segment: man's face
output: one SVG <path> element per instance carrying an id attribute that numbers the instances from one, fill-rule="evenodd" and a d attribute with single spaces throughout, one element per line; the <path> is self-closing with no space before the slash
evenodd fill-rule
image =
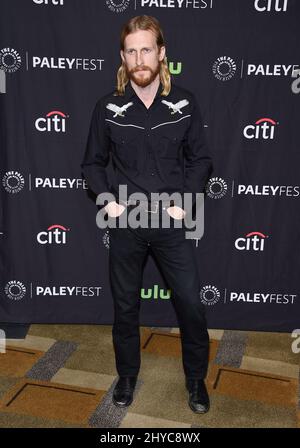
<path id="1" fill-rule="evenodd" d="M 121 57 L 125 65 L 128 78 L 141 87 L 145 87 L 153 82 L 160 70 L 160 64 L 165 55 L 165 47 L 161 47 L 160 53 L 158 49 L 155 36 L 153 32 L 144 30 L 139 30 L 126 36 L 124 44 L 124 52 L 120 50 Z"/>

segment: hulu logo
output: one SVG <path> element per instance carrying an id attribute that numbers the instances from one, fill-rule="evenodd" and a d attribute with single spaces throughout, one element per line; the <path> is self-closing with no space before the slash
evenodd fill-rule
<path id="1" fill-rule="evenodd" d="M 175 62 L 168 62 L 167 57 L 166 58 L 167 62 L 170 73 L 175 75 L 177 74 L 181 74 L 182 70 L 182 62 L 177 62 L 175 65 Z"/>
<path id="2" fill-rule="evenodd" d="M 163 288 L 159 288 L 157 284 L 156 284 L 152 287 L 154 288 L 148 288 L 146 291 L 145 288 L 141 288 L 141 298 L 144 299 L 170 299 L 171 295 L 171 291 L 169 288 L 167 291 Z"/>

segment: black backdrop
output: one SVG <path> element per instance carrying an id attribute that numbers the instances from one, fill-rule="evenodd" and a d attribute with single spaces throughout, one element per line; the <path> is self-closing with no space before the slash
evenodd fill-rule
<path id="1" fill-rule="evenodd" d="M 207 185 L 205 200 L 205 236 L 194 244 L 198 259 L 202 286 L 199 297 L 207 306 L 209 328 L 272 331 L 290 331 L 300 326 L 299 269 L 299 85 L 296 71 L 299 67 L 300 0 L 148 0 L 1 0 L 0 23 L 0 114 L 1 185 L 0 232 L 0 323 L 89 323 L 112 324 L 113 308 L 108 272 L 109 231 L 98 229 L 95 222 L 97 207 L 80 170 L 92 111 L 97 99 L 114 88 L 119 64 L 119 38 L 122 25 L 133 15 L 148 14 L 157 17 L 162 25 L 167 45 L 167 57 L 173 81 L 197 94 L 205 124 L 205 131 L 213 153 L 215 170 Z M 172 303 L 172 295 L 151 255 L 145 269 L 141 294 L 141 325 L 162 326 L 178 326 Z"/>

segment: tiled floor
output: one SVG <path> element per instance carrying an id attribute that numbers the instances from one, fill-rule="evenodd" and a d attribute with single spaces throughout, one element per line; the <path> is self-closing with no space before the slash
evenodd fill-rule
<path id="1" fill-rule="evenodd" d="M 141 340 L 142 362 L 133 402 L 128 408 L 116 408 L 111 401 L 112 391 L 117 380 L 110 326 L 90 325 L 32 325 L 26 338 L 22 340 L 7 340 L 6 353 L 0 355 L 0 427 L 155 427 L 159 428 L 180 427 L 300 427 L 299 388 L 299 356 L 291 351 L 291 338 L 289 334 L 210 330 L 210 358 L 208 375 L 206 380 L 211 400 L 211 410 L 205 415 L 194 414 L 188 406 L 182 365 L 180 336 L 178 328 L 141 328 Z"/>

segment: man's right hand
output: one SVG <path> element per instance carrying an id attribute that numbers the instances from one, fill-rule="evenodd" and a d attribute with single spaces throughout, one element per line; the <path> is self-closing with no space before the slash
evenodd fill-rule
<path id="1" fill-rule="evenodd" d="M 104 208 L 107 212 L 110 218 L 111 217 L 116 217 L 120 216 L 125 209 L 126 207 L 123 205 L 119 204 L 115 201 L 112 201 L 108 203 Z"/>

